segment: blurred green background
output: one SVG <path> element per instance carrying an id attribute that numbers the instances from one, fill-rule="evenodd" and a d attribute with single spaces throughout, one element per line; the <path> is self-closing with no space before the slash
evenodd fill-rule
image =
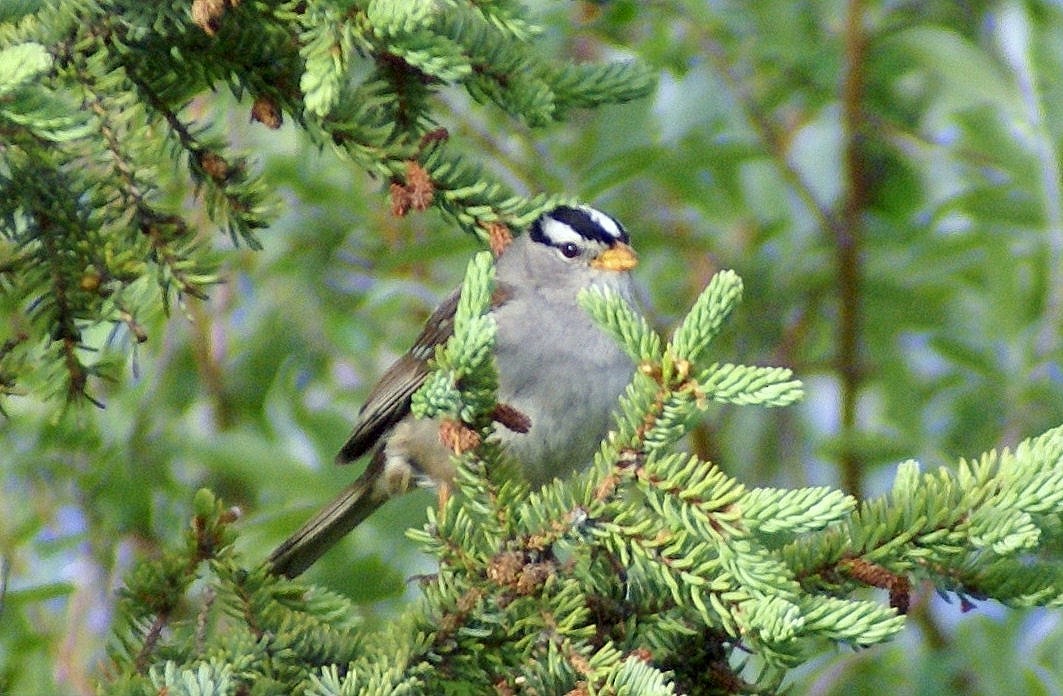
<path id="1" fill-rule="evenodd" d="M 574 115 L 565 125 L 534 131 L 452 90 L 440 94 L 441 121 L 456 145 L 518 191 L 570 193 L 607 211 L 625 223 L 643 260 L 635 273 L 646 290 L 646 314 L 662 328 L 674 324 L 717 269 L 734 268 L 745 280 L 746 298 L 716 346 L 720 359 L 792 367 L 808 388 L 804 404 L 784 410 L 716 408 L 689 444 L 749 485 L 831 485 L 869 496 L 885 490 L 899 461 L 915 457 L 932 468 L 1034 435 L 1063 422 L 1060 330 L 1063 313 L 1063 211 L 1060 197 L 1063 102 L 1063 5 L 1044 2 L 622 2 L 532 4 L 546 31 L 537 46 L 559 60 L 642 59 L 660 73 L 652 98 Z M 177 541 L 196 488 L 206 485 L 242 510 L 241 545 L 251 566 L 359 471 L 330 463 L 371 383 L 412 340 L 435 303 L 458 281 L 477 243 L 443 224 L 434 212 L 392 218 L 384 186 L 306 140 L 290 123 L 275 132 L 247 122 L 247 106 L 213 94 L 189 107 L 254 156 L 277 192 L 281 214 L 261 236 L 262 252 L 216 245 L 225 283 L 149 326 L 150 342 L 136 347 L 119 331 L 109 342 L 114 358 L 129 361 L 122 383 L 97 385 L 106 409 L 79 408 L 57 417 L 60 404 L 11 399 L 0 428 L 3 485 L 0 494 L 0 547 L 9 565 L 0 624 L 0 685 L 17 694 L 94 693 L 117 588 L 133 560 Z M 968 611 L 919 587 L 908 631 L 891 645 L 856 653 L 829 648 L 793 675 L 795 694 L 1062 694 L 1063 631 L 1058 611 L 1011 611 L 985 602 Z M 403 531 L 422 522 L 432 494 L 418 493 L 385 506 L 307 575 L 361 602 L 369 622 L 385 622 L 418 591 L 408 577 L 432 569 Z"/>

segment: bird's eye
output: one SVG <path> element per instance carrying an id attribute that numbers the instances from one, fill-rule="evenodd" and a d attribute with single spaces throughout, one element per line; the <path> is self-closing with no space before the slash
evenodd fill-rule
<path id="1" fill-rule="evenodd" d="M 559 249 L 566 258 L 573 258 L 580 254 L 580 250 L 578 245 L 572 242 L 561 244 Z"/>

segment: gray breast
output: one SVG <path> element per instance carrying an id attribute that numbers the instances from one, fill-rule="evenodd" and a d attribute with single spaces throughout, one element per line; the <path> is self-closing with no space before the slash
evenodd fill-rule
<path id="1" fill-rule="evenodd" d="M 531 428 L 527 434 L 512 433 L 500 425 L 497 430 L 511 457 L 517 459 L 530 483 L 540 484 L 589 464 L 601 440 L 612 426 L 612 413 L 624 388 L 631 379 L 634 366 L 612 338 L 603 333 L 580 306 L 540 298 L 517 298 L 496 310 L 495 315 L 498 326 L 495 354 L 499 369 L 499 401 L 514 407 L 531 419 Z"/>

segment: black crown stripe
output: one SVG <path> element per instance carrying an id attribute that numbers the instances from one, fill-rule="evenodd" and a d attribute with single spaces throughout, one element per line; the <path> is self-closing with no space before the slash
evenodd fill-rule
<path id="1" fill-rule="evenodd" d="M 555 242 L 545 237 L 543 230 L 543 221 L 547 218 L 551 218 L 568 226 L 583 238 L 599 242 L 606 245 L 611 245 L 618 241 L 629 243 L 629 236 L 621 224 L 613 220 L 620 232 L 620 236 L 616 237 L 597 223 L 585 210 L 569 206 L 560 206 L 538 217 L 529 230 L 532 239 L 538 242 L 551 245 Z"/>

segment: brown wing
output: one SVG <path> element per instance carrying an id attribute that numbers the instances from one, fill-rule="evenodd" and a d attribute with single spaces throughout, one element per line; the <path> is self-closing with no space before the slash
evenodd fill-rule
<path id="1" fill-rule="evenodd" d="M 382 436 L 409 413 L 412 395 L 424 382 L 429 372 L 428 361 L 434 356 L 436 347 L 446 342 L 453 334 L 453 321 L 460 294 L 459 287 L 449 295 L 435 310 L 426 322 L 425 326 L 409 351 L 405 354 L 386 371 L 371 391 L 360 411 L 352 432 L 336 457 L 336 462 L 342 464 L 354 461 L 374 447 Z M 506 301 L 511 292 L 499 282 L 492 296 L 492 308 L 497 307 Z"/>
<path id="2" fill-rule="evenodd" d="M 410 350 L 395 362 L 383 375 L 371 391 L 360 411 L 352 432 L 336 457 L 337 463 L 346 463 L 356 460 L 372 448 L 381 436 L 409 413 L 412 394 L 423 384 L 428 373 L 428 360 L 434 355 L 435 347 L 444 343 L 453 333 L 453 320 L 461 288 L 453 292 L 438 306 L 426 322 L 425 326 Z"/>

